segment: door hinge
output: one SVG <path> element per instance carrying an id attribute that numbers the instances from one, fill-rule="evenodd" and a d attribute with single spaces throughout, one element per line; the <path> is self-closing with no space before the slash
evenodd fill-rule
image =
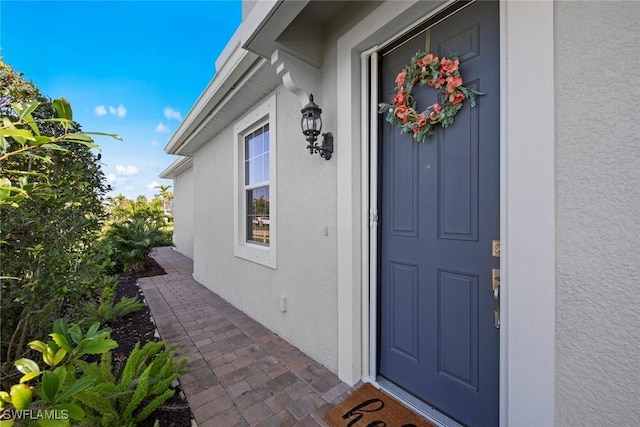
<path id="1" fill-rule="evenodd" d="M 369 222 L 370 220 L 370 228 L 376 228 L 378 224 L 378 220 L 379 218 L 377 209 L 370 209 Z"/>

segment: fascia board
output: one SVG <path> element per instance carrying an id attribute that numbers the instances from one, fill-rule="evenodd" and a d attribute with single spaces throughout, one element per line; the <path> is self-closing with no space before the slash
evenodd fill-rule
<path id="1" fill-rule="evenodd" d="M 159 177 L 166 179 L 172 179 L 189 169 L 193 167 L 193 161 L 192 157 L 180 157 L 170 164 L 166 169 L 160 173 Z"/>

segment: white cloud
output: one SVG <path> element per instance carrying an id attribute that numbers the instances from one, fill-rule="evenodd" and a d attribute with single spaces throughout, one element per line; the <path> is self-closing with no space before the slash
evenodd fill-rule
<path id="1" fill-rule="evenodd" d="M 108 111 L 112 115 L 122 118 L 126 117 L 127 111 L 125 107 L 121 104 L 116 107 L 112 106 L 106 107 L 103 105 L 98 105 L 94 107 L 94 114 L 99 117 L 106 115 Z"/>
<path id="2" fill-rule="evenodd" d="M 150 144 L 150 145 L 155 147 L 156 146 L 158 145 L 158 141 L 156 140 L 152 140 Z"/>
<path id="3" fill-rule="evenodd" d="M 126 115 L 127 111 L 123 105 L 119 105 L 117 108 L 117 112 L 116 115 L 121 118 L 124 118 Z"/>
<path id="4" fill-rule="evenodd" d="M 110 173 L 106 175 L 106 181 L 108 184 L 112 184 L 116 182 L 117 181 L 117 177 L 115 174 L 111 173 Z"/>
<path id="5" fill-rule="evenodd" d="M 116 116 L 120 118 L 124 118 L 126 116 L 127 112 L 126 108 L 121 104 L 117 107 L 109 106 L 109 111 L 111 114 Z"/>
<path id="6" fill-rule="evenodd" d="M 180 112 L 173 109 L 174 108 L 169 107 L 165 107 L 163 111 L 165 118 L 169 120 L 174 119 L 179 121 L 183 119 Z"/>
<path id="7" fill-rule="evenodd" d="M 135 166 L 130 165 L 126 166 L 122 165 L 117 165 L 116 168 L 118 175 L 123 176 L 133 176 L 138 174 L 139 173 L 139 169 Z"/>
<path id="8" fill-rule="evenodd" d="M 161 122 L 156 126 L 155 131 L 159 133 L 164 133 L 169 131 L 169 128 L 163 123 Z"/>
<path id="9" fill-rule="evenodd" d="M 94 107 L 94 112 L 96 116 L 100 117 L 106 115 L 107 113 L 106 109 L 104 105 L 99 105 Z"/>
<path id="10" fill-rule="evenodd" d="M 150 190 L 154 190 L 155 188 L 156 187 L 161 185 L 158 182 L 154 181 L 147 184 L 147 189 Z"/>

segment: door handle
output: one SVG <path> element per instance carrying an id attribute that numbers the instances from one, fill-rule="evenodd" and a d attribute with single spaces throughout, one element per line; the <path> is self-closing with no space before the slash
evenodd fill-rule
<path id="1" fill-rule="evenodd" d="M 494 326 L 499 329 L 500 327 L 500 270 L 493 267 L 492 272 L 492 291 L 495 304 L 494 317 Z"/>

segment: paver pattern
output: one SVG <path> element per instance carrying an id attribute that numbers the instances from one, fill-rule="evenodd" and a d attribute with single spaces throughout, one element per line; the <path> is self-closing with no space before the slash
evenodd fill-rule
<path id="1" fill-rule="evenodd" d="M 166 271 L 167 275 L 144 278 L 139 280 L 162 339 L 171 344 L 180 344 L 178 355 L 187 359 L 189 372 L 179 379 L 199 427 L 244 426 L 325 426 L 322 416 L 351 393 L 352 388 L 338 379 L 336 375 L 193 279 L 193 261 L 169 247 L 157 249 L 152 256 Z"/>

